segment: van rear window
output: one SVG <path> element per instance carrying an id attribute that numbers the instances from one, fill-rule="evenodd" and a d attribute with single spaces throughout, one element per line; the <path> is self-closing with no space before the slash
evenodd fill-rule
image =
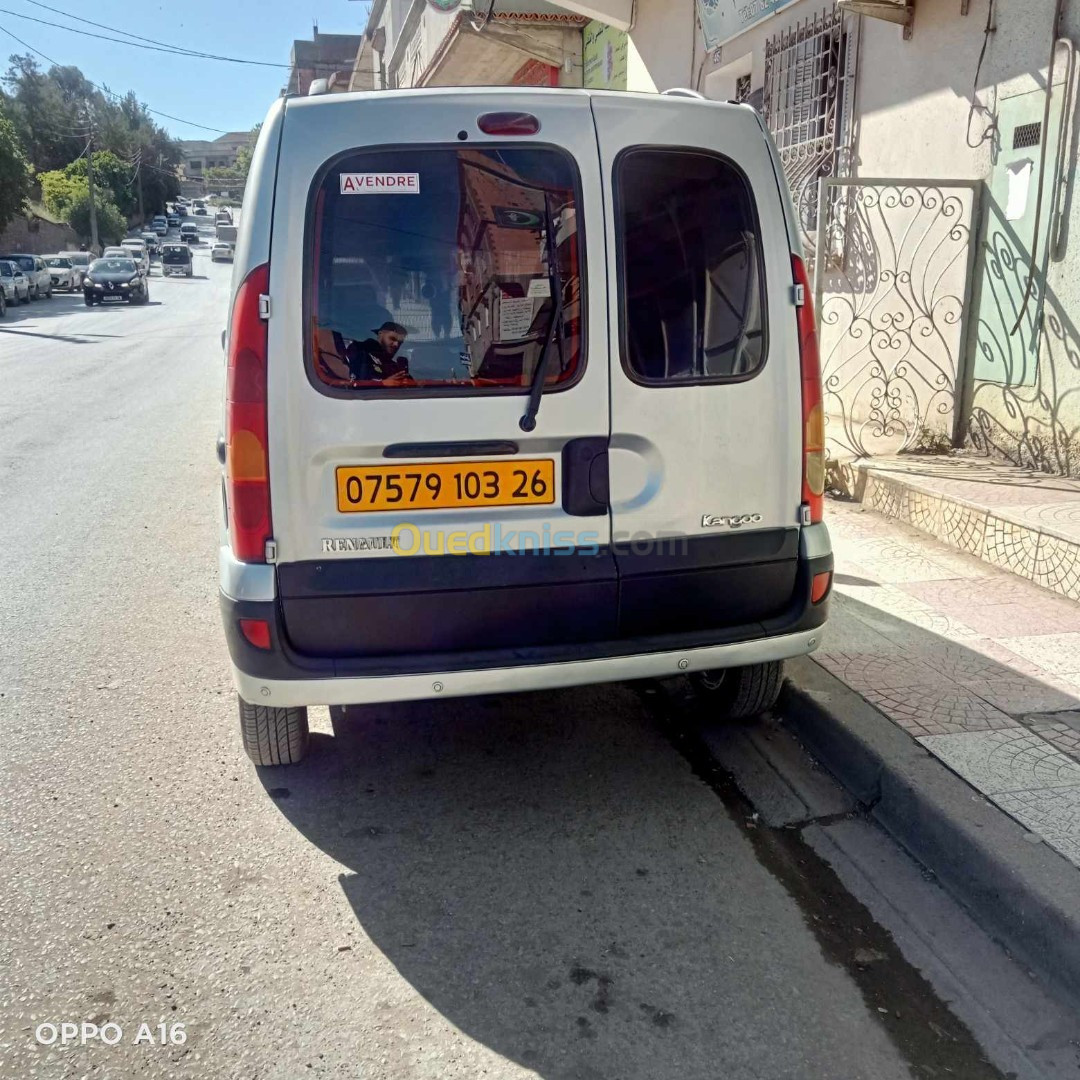
<path id="1" fill-rule="evenodd" d="M 545 348 L 545 385 L 552 387 L 572 381 L 581 368 L 581 251 L 578 227 L 576 170 L 566 154 L 544 147 L 501 149 L 445 148 L 363 151 L 334 161 L 315 190 L 309 229 L 309 364 L 315 380 L 340 392 L 365 391 L 476 393 L 527 392 Z"/>
<path id="2" fill-rule="evenodd" d="M 618 221 L 623 363 L 634 381 L 654 385 L 740 380 L 749 377 L 762 366 L 765 356 L 764 276 L 760 237 L 749 185 L 742 173 L 723 157 L 698 150 L 643 148 L 625 151 L 616 162 L 616 212 Z"/>

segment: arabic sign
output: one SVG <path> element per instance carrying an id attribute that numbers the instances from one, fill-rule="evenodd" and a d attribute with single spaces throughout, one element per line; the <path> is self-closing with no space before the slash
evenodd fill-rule
<path id="1" fill-rule="evenodd" d="M 737 36 L 754 25 L 796 2 L 796 0 L 696 0 L 707 49 L 712 49 Z"/>
<path id="2" fill-rule="evenodd" d="M 583 84 L 585 88 L 615 90 L 627 90 L 627 71 L 628 35 L 597 20 L 587 23 L 583 31 Z"/>

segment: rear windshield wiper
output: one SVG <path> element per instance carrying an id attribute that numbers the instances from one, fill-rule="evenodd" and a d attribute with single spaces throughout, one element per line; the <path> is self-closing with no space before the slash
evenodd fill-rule
<path id="1" fill-rule="evenodd" d="M 548 277 L 553 300 L 551 318 L 545 335 L 544 342 L 531 382 L 526 409 L 519 422 L 520 429 L 529 433 L 536 428 L 536 420 L 545 383 L 549 357 L 552 353 L 552 344 L 559 336 L 558 349 L 561 359 L 562 353 L 561 333 L 563 309 L 562 287 L 558 271 L 553 220 L 546 191 L 544 196 L 545 216 L 545 231 L 547 247 Z"/>

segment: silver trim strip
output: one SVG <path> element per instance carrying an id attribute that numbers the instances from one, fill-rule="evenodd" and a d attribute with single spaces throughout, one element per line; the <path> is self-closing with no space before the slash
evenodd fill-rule
<path id="1" fill-rule="evenodd" d="M 800 542 L 800 554 L 803 559 L 814 559 L 827 556 L 832 554 L 831 539 L 825 522 L 820 522 L 802 527 Z"/>
<path id="2" fill-rule="evenodd" d="M 250 676 L 233 667 L 234 681 L 240 696 L 249 702 L 276 707 L 363 704 L 533 690 L 654 677 L 667 677 L 695 671 L 752 664 L 804 655 L 814 651 L 821 642 L 823 627 L 783 636 L 689 650 L 641 654 L 540 665 L 391 676 L 288 680 L 268 680 Z"/>
<path id="3" fill-rule="evenodd" d="M 276 598 L 274 570 L 273 565 L 245 563 L 236 560 L 228 546 L 219 546 L 219 581 L 221 590 L 229 599 L 247 601 L 272 601 Z"/>

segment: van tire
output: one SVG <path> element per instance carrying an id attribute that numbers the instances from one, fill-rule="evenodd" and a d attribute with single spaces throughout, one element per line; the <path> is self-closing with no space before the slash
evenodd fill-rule
<path id="1" fill-rule="evenodd" d="M 294 764 L 302 760 L 307 751 L 309 739 L 309 727 L 306 707 L 281 708 L 253 705 L 238 697 L 242 739 L 245 751 L 256 766 L 272 766 Z"/>
<path id="2" fill-rule="evenodd" d="M 783 681 L 783 661 L 772 661 L 743 667 L 700 672 L 691 675 L 691 681 L 700 698 L 717 717 L 728 719 L 744 719 L 754 717 L 772 708 L 778 699 Z"/>

